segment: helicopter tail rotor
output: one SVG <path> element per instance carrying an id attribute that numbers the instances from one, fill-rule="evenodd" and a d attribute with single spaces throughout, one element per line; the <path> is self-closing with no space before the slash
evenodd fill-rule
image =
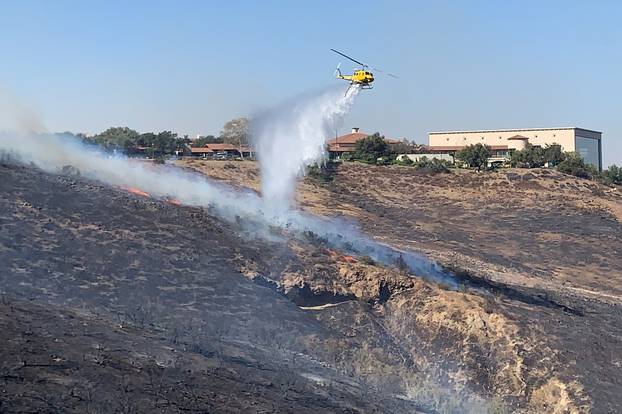
<path id="1" fill-rule="evenodd" d="M 340 69 L 341 62 L 339 62 L 334 72 L 333 76 L 335 77 L 342 76 Z"/>

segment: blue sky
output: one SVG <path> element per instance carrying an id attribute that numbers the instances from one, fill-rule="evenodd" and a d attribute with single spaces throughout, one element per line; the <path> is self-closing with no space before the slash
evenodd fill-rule
<path id="1" fill-rule="evenodd" d="M 58 1 L 3 1 L 0 16 L 0 88 L 37 113 L 50 131 L 98 132 L 109 126 L 129 126 L 140 131 L 169 129 L 183 134 L 216 134 L 227 119 L 254 113 L 300 93 L 335 85 L 332 73 L 339 60 L 345 70 L 352 66 L 329 50 L 334 47 L 370 64 L 400 75 L 398 80 L 379 77 L 375 89 L 362 93 L 347 120 L 342 132 L 355 125 L 368 132 L 379 131 L 393 138 L 405 137 L 426 143 L 428 131 L 436 130 L 576 126 L 603 131 L 604 165 L 622 162 L 622 1 L 527 1 L 517 2 L 483 1 L 408 2 L 376 1 L 339 2 L 316 0 L 308 2 L 296 1 L 229 2 L 203 1 Z"/>

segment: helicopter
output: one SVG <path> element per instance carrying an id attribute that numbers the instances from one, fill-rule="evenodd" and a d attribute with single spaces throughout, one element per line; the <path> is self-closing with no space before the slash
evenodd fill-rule
<path id="1" fill-rule="evenodd" d="M 373 88 L 372 84 L 375 80 L 373 73 L 369 70 L 370 66 L 362 63 L 348 56 L 341 52 L 331 48 L 330 50 L 348 59 L 361 66 L 361 68 L 354 71 L 352 75 L 343 75 L 340 69 L 340 63 L 338 64 L 334 74 L 336 78 L 345 80 L 351 82 L 346 94 L 352 85 L 357 85 L 361 87 L 361 89 L 371 89 Z M 384 72 L 376 68 L 370 68 L 383 74 Z M 386 75 L 396 78 L 398 77 L 390 73 Z"/>

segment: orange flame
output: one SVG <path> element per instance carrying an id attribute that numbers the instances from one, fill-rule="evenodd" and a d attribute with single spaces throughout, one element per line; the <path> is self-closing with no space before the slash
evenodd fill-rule
<path id="1" fill-rule="evenodd" d="M 355 257 L 346 255 L 341 255 L 337 252 L 333 250 L 329 249 L 325 249 L 325 252 L 332 258 L 336 259 L 336 260 L 348 263 L 357 263 L 358 261 Z"/>
<path id="2" fill-rule="evenodd" d="M 121 187 L 125 190 L 133 194 L 144 197 L 150 197 L 150 194 L 143 191 L 139 189 L 128 187 L 130 188 Z"/>
<path id="3" fill-rule="evenodd" d="M 355 257 L 351 256 L 345 256 L 345 255 L 340 258 L 340 259 L 345 262 L 348 263 L 357 263 L 358 261 Z"/>

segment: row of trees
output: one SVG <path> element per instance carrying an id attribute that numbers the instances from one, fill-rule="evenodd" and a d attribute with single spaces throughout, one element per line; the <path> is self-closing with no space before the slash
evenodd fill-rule
<path id="1" fill-rule="evenodd" d="M 527 143 L 524 148 L 513 152 L 510 158 L 510 163 L 513 167 L 524 168 L 555 167 L 561 172 L 583 178 L 596 179 L 609 184 L 622 185 L 622 169 L 614 164 L 604 171 L 600 172 L 592 164 L 586 164 L 581 156 L 575 152 L 564 152 L 560 144 L 547 145 L 542 148 Z M 447 171 L 448 167 L 446 162 L 434 159 L 430 160 L 424 158 L 416 162 L 406 159 L 396 161 L 396 154 L 409 153 L 404 146 L 398 148 L 394 145 L 389 145 L 381 135 L 377 133 L 357 142 L 354 152 L 350 155 L 350 159 L 372 164 L 389 164 L 412 165 L 418 168 L 435 172 Z M 471 168 L 475 168 L 479 171 L 488 168 L 488 160 L 492 155 L 491 149 L 486 145 L 480 143 L 473 145 L 469 145 L 456 153 L 455 158 Z M 405 146 L 414 145 L 406 142 Z"/>
<path id="2" fill-rule="evenodd" d="M 130 155 L 139 153 L 154 157 L 186 152 L 189 147 L 202 147 L 210 143 L 228 143 L 238 146 L 249 146 L 249 121 L 245 118 L 237 118 L 225 123 L 218 137 L 211 135 L 192 140 L 186 135 L 182 137 L 170 131 L 140 133 L 128 127 L 113 127 L 93 136 L 78 136 L 86 143 L 100 146 L 108 151 L 117 151 Z"/>
<path id="3" fill-rule="evenodd" d="M 521 168 L 557 167 L 558 171 L 582 178 L 597 179 L 608 184 L 622 185 L 622 168 L 614 165 L 601 172 L 593 165 L 585 163 L 582 157 L 577 152 L 564 152 L 559 144 L 547 145 L 543 148 L 527 144 L 524 149 L 513 152 L 510 159 L 511 166 Z M 468 166 L 479 170 L 488 168 L 488 160 L 493 154 L 488 146 L 479 143 L 474 145 L 469 145 L 455 154 L 455 158 L 461 161 Z"/>
<path id="4" fill-rule="evenodd" d="M 183 151 L 191 141 L 187 136 L 181 137 L 170 131 L 163 131 L 156 134 L 151 132 L 141 134 L 131 128 L 125 127 L 115 127 L 107 129 L 98 135 L 82 137 L 86 143 L 97 145 L 109 151 L 116 151 L 128 154 L 145 153 L 150 156 L 158 156 L 175 153 L 177 151 Z"/>
<path id="5" fill-rule="evenodd" d="M 532 145 L 527 143 L 524 149 L 515 151 L 511 154 L 510 163 L 512 167 L 527 168 L 537 168 L 546 166 L 553 167 L 564 161 L 567 155 L 563 151 L 561 145 L 557 144 L 546 145 L 544 148 Z M 492 152 L 489 146 L 480 143 L 467 146 L 455 154 L 455 158 L 470 167 L 475 168 L 479 171 L 483 168 L 487 168 L 488 163 L 488 159 L 492 156 Z"/>
<path id="6" fill-rule="evenodd" d="M 513 152 L 511 156 L 510 162 L 513 167 L 532 168 L 536 168 L 545 166 L 553 167 L 564 161 L 566 155 L 563 151 L 561 145 L 557 144 L 547 144 L 544 148 L 527 143 L 523 149 Z"/>
<path id="7" fill-rule="evenodd" d="M 395 157 L 399 154 L 408 154 L 415 153 L 421 150 L 421 146 L 405 140 L 401 142 L 389 145 L 384 138 L 378 132 L 357 142 L 354 152 L 351 154 L 349 159 L 360 161 L 371 164 L 378 164 L 385 165 L 394 164 L 406 166 L 412 166 L 417 169 L 424 170 L 432 173 L 449 172 L 447 162 L 440 160 L 423 158 L 415 162 L 408 158 L 404 158 L 398 161 Z"/>

